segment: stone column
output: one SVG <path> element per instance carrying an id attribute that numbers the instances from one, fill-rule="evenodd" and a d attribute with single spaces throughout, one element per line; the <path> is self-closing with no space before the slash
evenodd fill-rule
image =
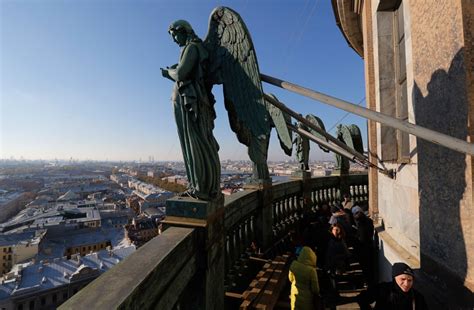
<path id="1" fill-rule="evenodd" d="M 297 171 L 292 174 L 291 179 L 294 180 L 301 180 L 302 182 L 302 200 L 303 212 L 309 212 L 312 206 L 311 195 L 311 185 L 309 181 L 311 178 L 311 172 L 307 171 Z"/>
<path id="2" fill-rule="evenodd" d="M 181 309 L 196 309 L 217 310 L 224 309 L 224 280 L 225 272 L 224 268 L 225 256 L 225 245 L 224 240 L 225 236 L 224 225 L 224 199 L 222 195 L 214 201 L 204 201 L 187 197 L 177 197 L 167 200 L 166 205 L 166 217 L 164 221 L 167 225 L 185 227 L 192 227 L 198 230 L 196 243 L 197 241 L 199 251 L 198 256 L 198 270 L 192 282 L 188 284 L 188 288 L 180 303 Z"/>
<path id="3" fill-rule="evenodd" d="M 272 246 L 273 242 L 273 208 L 272 204 L 273 200 L 272 181 L 271 178 L 267 180 L 261 180 L 258 182 L 251 183 L 244 186 L 244 189 L 253 190 L 259 190 L 259 207 L 257 211 L 255 230 L 257 238 L 257 246 L 264 251 L 268 249 Z"/>

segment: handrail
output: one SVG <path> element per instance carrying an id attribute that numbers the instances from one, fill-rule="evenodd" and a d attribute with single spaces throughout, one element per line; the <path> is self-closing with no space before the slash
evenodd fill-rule
<path id="1" fill-rule="evenodd" d="M 224 221 L 226 229 L 230 229 L 234 227 L 241 219 L 246 218 L 255 211 L 258 207 L 258 192 L 254 190 L 248 190 L 244 191 L 235 193 L 231 196 L 225 197 L 224 208 L 225 206 L 225 214 Z"/>

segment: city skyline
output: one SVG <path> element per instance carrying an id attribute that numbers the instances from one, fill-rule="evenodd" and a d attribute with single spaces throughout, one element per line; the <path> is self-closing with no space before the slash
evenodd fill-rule
<path id="1" fill-rule="evenodd" d="M 182 157 L 170 102 L 172 83 L 162 78 L 159 69 L 177 62 L 180 50 L 167 33 L 168 24 L 177 19 L 185 19 L 190 22 L 199 36 L 204 39 L 207 32 L 209 16 L 213 8 L 222 5 L 231 7 L 241 15 L 250 31 L 256 50 L 261 72 L 297 83 L 357 104 L 363 101 L 365 95 L 363 61 L 351 50 L 335 24 L 331 4 L 324 1 L 261 1 L 255 2 L 205 1 L 198 4 L 190 1 L 131 2 L 89 1 L 71 2 L 50 0 L 39 3 L 34 1 L 1 2 L 1 78 L 0 159 L 63 159 L 125 161 L 142 159 L 145 163 L 151 155 L 157 161 L 181 161 Z M 222 97 L 222 87 L 214 87 L 217 116 L 214 133 L 220 145 L 220 159 L 247 160 L 246 147 L 240 144 L 230 128 Z M 303 114 L 312 113 L 322 118 L 330 132 L 334 134 L 334 127 L 347 113 L 264 84 L 264 91 L 271 92 L 293 109 Z M 274 161 L 295 159 L 286 156 L 279 148 L 275 132 L 273 130 L 268 160 Z M 349 115 L 343 119 L 342 124 L 356 124 L 360 127 L 366 143 L 366 121 L 357 116 Z M 332 154 L 324 154 L 312 143 L 311 160 L 334 159 Z M 314 56 L 308 58 L 308 50 L 314 50 Z"/>

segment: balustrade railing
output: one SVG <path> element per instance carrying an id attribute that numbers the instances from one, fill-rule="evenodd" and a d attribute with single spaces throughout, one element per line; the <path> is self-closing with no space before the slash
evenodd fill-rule
<path id="1" fill-rule="evenodd" d="M 366 204 L 368 197 L 367 175 L 352 175 L 342 177 L 337 176 L 323 177 L 279 183 L 264 189 L 268 193 L 264 195 L 258 190 L 248 190 L 226 197 L 224 204 L 224 231 L 225 279 L 224 290 L 232 289 L 233 283 L 244 272 L 250 255 L 258 254 L 259 245 L 255 241 L 263 239 L 258 234 L 269 233 L 274 246 L 288 236 L 289 231 L 296 228 L 306 212 L 315 211 L 318 206 L 334 203 L 340 199 L 342 189 L 350 192 L 356 204 Z M 201 265 L 198 253 L 203 245 L 196 229 L 171 227 L 162 234 L 149 242 L 114 268 L 98 278 L 63 305 L 62 309 L 115 308 L 135 307 L 152 308 L 158 305 L 168 308 L 179 305 L 192 303 L 186 288 L 201 283 L 195 279 L 202 276 L 197 269 Z M 264 229 L 258 226 L 266 222 L 261 220 L 263 215 L 271 216 L 270 225 Z M 271 208 L 271 212 L 265 212 L 264 208 Z M 271 199 L 271 204 L 263 199 Z M 271 253 L 265 249 L 260 249 L 264 252 Z"/>
<path id="2" fill-rule="evenodd" d="M 301 217 L 302 207 L 302 181 L 292 181 L 278 184 L 273 186 L 273 201 L 272 205 L 273 211 L 273 235 L 274 241 L 282 238 L 291 229 L 295 227 Z"/>
<path id="3" fill-rule="evenodd" d="M 235 281 L 239 274 L 246 266 L 247 260 L 249 256 L 259 250 L 255 247 L 252 247 L 252 242 L 255 246 L 256 234 L 255 228 L 256 224 L 257 209 L 259 205 L 258 195 L 258 191 L 243 191 L 230 196 L 226 198 L 224 205 L 225 210 L 224 214 L 224 224 L 226 233 L 225 240 L 225 271 L 226 273 L 225 286 L 229 288 L 236 285 Z"/>

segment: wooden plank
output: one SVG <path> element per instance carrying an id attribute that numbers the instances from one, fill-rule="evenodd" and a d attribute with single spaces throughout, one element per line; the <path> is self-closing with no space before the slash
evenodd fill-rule
<path id="1" fill-rule="evenodd" d="M 278 302 L 279 296 L 287 280 L 287 275 L 289 268 L 289 255 L 276 256 L 275 259 L 264 264 L 264 265 L 255 278 L 250 284 L 249 288 L 243 293 L 244 302 L 241 304 L 240 309 L 273 309 L 277 302 Z"/>
<path id="2" fill-rule="evenodd" d="M 255 308 L 260 309 L 273 309 L 277 302 L 278 302 L 279 296 L 287 280 L 287 275 L 289 267 L 288 265 L 289 261 L 289 256 L 288 255 L 284 256 L 280 256 L 276 257 L 272 264 L 277 269 L 273 271 L 272 277 L 267 283 L 265 290 L 258 298 L 255 302 L 256 303 Z"/>
<path id="3" fill-rule="evenodd" d="M 227 297 L 239 299 L 243 299 L 243 295 L 238 293 L 230 292 L 225 292 L 225 296 Z"/>

